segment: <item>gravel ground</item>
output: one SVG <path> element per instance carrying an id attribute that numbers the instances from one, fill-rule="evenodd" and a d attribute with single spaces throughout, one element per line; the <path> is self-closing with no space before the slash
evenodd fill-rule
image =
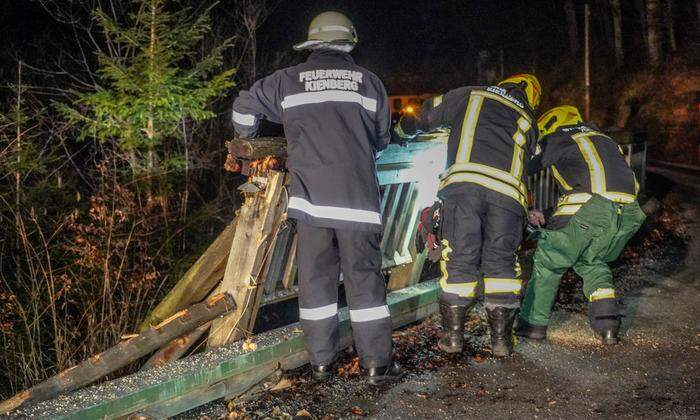
<path id="1" fill-rule="evenodd" d="M 232 403 L 216 402 L 184 414 L 180 418 L 345 418 L 365 417 L 378 418 L 577 418 L 700 418 L 700 324 L 697 317 L 700 294 L 699 266 L 700 262 L 700 178 L 659 171 L 680 184 L 671 189 L 662 186 L 660 197 L 665 205 L 656 221 L 650 223 L 613 267 L 616 283 L 624 299 L 623 343 L 613 347 L 602 347 L 588 327 L 585 303 L 577 276 L 568 274 L 563 282 L 548 343 L 520 342 L 514 357 L 498 360 L 490 357 L 482 309 L 475 310 L 467 325 L 468 344 L 463 354 L 446 356 L 435 349 L 439 331 L 436 315 L 419 324 L 394 332 L 398 357 L 409 373 L 400 383 L 378 389 L 368 387 L 360 376 L 356 358 L 350 352 L 344 355 L 338 366 L 339 375 L 326 385 L 313 382 L 306 367 L 287 374 L 279 391 L 259 393 L 245 402 Z"/>

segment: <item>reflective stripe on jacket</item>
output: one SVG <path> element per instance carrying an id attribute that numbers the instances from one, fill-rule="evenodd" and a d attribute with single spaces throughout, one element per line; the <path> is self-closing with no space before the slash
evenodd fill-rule
<path id="1" fill-rule="evenodd" d="M 403 127 L 403 123 L 396 127 L 397 134 L 406 136 L 421 132 L 427 132 L 442 128 L 450 128 L 448 144 L 447 169 L 440 176 L 440 196 L 458 193 L 465 184 L 475 184 L 497 193 L 491 196 L 503 206 L 521 212 L 527 208 L 526 174 L 524 168 L 525 161 L 534 153 L 537 131 L 532 110 L 525 99 L 524 93 L 518 88 L 505 89 L 497 86 L 484 87 L 462 87 L 424 102 L 419 118 L 408 127 Z"/>
<path id="2" fill-rule="evenodd" d="M 354 63 L 349 54 L 337 51 L 314 51 L 304 63 L 280 70 L 258 81 L 248 91 L 242 91 L 234 103 L 232 117 L 236 132 L 241 137 L 256 137 L 261 117 L 283 125 L 288 145 L 287 166 L 292 177 L 288 210 L 289 217 L 305 221 L 317 227 L 338 228 L 381 232 L 380 197 L 375 164 L 375 154 L 388 146 L 390 122 L 389 105 L 385 88 L 377 76 Z"/>

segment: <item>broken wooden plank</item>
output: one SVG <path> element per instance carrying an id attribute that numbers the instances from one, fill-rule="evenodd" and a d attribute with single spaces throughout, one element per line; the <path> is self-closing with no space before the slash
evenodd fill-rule
<path id="1" fill-rule="evenodd" d="M 266 378 L 279 368 L 285 371 L 291 370 L 301 367 L 309 362 L 309 355 L 306 349 L 281 358 L 277 361 L 265 364 L 254 368 L 213 385 L 202 388 L 140 411 L 136 415 L 143 415 L 150 418 L 165 418 L 172 417 L 221 398 L 230 399 L 241 396 L 248 392 L 258 383 Z M 426 318 L 437 311 L 437 303 L 433 302 L 427 305 L 419 306 L 405 312 L 394 315 L 392 310 L 392 324 L 395 329 Z M 341 327 L 340 336 L 340 348 L 344 349 L 352 345 L 352 333 L 348 323 L 343 323 Z"/>
<path id="2" fill-rule="evenodd" d="M 151 312 L 141 324 L 140 331 L 145 331 L 152 325 L 156 325 L 173 314 L 193 304 L 201 301 L 207 297 L 223 277 L 226 264 L 236 230 L 236 220 L 234 219 L 198 259 L 172 289 Z"/>
<path id="3" fill-rule="evenodd" d="M 228 150 L 231 155 L 237 159 L 254 160 L 260 159 L 268 156 L 281 157 L 286 157 L 287 153 L 287 143 L 285 138 L 279 137 L 264 137 L 262 138 L 249 139 L 239 138 L 235 138 L 227 143 Z"/>
<path id="4" fill-rule="evenodd" d="M 5 413 L 15 409 L 26 403 L 35 402 L 46 400 L 82 387 L 146 355 L 177 337 L 213 319 L 235 307 L 232 296 L 227 294 L 213 296 L 204 303 L 195 305 L 173 317 L 137 336 L 121 342 L 105 351 L 42 382 L 16 395 L 0 404 L 0 413 Z"/>
<path id="5" fill-rule="evenodd" d="M 236 230 L 231 246 L 223 280 L 217 289 L 218 293 L 227 292 L 232 294 L 237 304 L 237 309 L 225 317 L 214 322 L 210 331 L 207 344 L 209 348 L 220 346 L 242 338 L 251 331 L 259 305 L 261 292 L 262 274 L 276 228 L 279 224 L 279 219 L 284 210 L 282 200 L 280 200 L 285 174 L 277 171 L 270 171 L 265 190 L 252 194 L 248 194 L 238 213 Z"/>
<path id="6" fill-rule="evenodd" d="M 191 348 L 194 343 L 206 333 L 211 326 L 211 322 L 207 322 L 188 333 L 177 338 L 166 345 L 153 354 L 141 368 L 143 370 L 164 366 L 166 364 L 179 359 Z"/>
<path id="7" fill-rule="evenodd" d="M 188 393 L 199 393 L 199 397 L 190 400 L 191 407 L 185 407 L 179 403 L 179 410 L 189 409 L 223 396 L 233 394 L 235 390 L 227 386 L 219 393 L 207 393 L 203 390 L 223 381 L 233 384 L 238 380 L 243 380 L 253 369 L 272 363 L 277 363 L 285 369 L 292 369 L 302 365 L 308 361 L 301 331 L 298 324 L 254 336 L 254 342 L 259 343 L 256 350 L 238 354 L 234 357 L 200 363 L 175 362 L 177 373 L 175 377 L 163 378 L 138 388 L 117 387 L 118 391 L 103 390 L 104 397 L 97 399 L 89 405 L 66 411 L 51 411 L 53 417 L 61 419 L 106 418 L 114 418 L 139 412 L 181 396 L 181 402 Z M 436 281 L 429 281 L 388 294 L 388 303 L 395 328 L 419 320 L 435 311 L 439 288 Z M 348 310 L 344 308 L 340 313 L 342 345 L 347 346 L 350 342 L 350 326 Z M 65 399 L 61 401 L 61 407 L 70 406 L 70 402 Z M 130 382 L 139 380 L 128 377 L 121 379 Z M 81 404 L 85 404 L 84 399 L 76 395 Z M 196 355 L 202 357 L 207 361 L 206 355 Z"/>

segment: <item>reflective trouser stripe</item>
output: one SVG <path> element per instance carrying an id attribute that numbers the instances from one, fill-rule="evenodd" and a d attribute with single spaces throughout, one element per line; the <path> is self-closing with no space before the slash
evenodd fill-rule
<path id="1" fill-rule="evenodd" d="M 365 322 L 378 320 L 390 317 L 389 309 L 387 305 L 379 306 L 376 307 L 349 311 L 350 317 L 352 322 Z"/>
<path id="2" fill-rule="evenodd" d="M 589 299 L 592 302 L 597 300 L 606 299 L 611 299 L 615 298 L 615 290 L 610 288 L 599 288 L 594 291 L 594 292 L 590 294 Z"/>
<path id="3" fill-rule="evenodd" d="M 471 298 L 475 297 L 476 293 L 477 282 L 459 283 L 448 283 L 441 281 L 440 284 L 442 292 L 454 294 L 464 298 Z"/>
<path id="4" fill-rule="evenodd" d="M 520 294 L 522 286 L 522 281 L 519 279 L 488 278 L 484 278 L 484 290 L 485 294 L 501 293 L 505 293 Z"/>
<path id="5" fill-rule="evenodd" d="M 332 317 L 337 315 L 338 311 L 337 303 L 333 303 L 325 306 L 314 308 L 299 308 L 300 319 L 307 320 L 320 320 Z"/>

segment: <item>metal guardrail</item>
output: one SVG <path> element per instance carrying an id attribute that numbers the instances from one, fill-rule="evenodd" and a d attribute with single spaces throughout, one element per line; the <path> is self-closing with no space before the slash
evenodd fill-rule
<path id="1" fill-rule="evenodd" d="M 422 137 L 421 141 L 411 142 L 404 146 L 392 144 L 383 152 L 377 163 L 377 174 L 382 194 L 380 209 L 384 226 L 383 238 L 381 244 L 384 269 L 389 270 L 395 267 L 416 262 L 422 265 L 422 260 L 418 262 L 412 242 L 417 227 L 420 210 L 433 204 L 437 197 L 439 181 L 438 175 L 445 169 L 447 142 L 446 134 L 442 134 Z M 556 206 L 559 195 L 557 186 L 549 168 L 528 177 L 526 185 L 532 196 L 533 208 L 542 210 Z M 296 281 L 292 272 L 288 280 L 266 285 L 262 304 L 268 304 L 292 298 L 297 295 Z M 646 143 L 621 145 L 626 159 L 635 172 L 643 190 L 644 186 L 646 159 Z M 415 283 L 418 279 L 412 279 L 406 285 Z"/>

